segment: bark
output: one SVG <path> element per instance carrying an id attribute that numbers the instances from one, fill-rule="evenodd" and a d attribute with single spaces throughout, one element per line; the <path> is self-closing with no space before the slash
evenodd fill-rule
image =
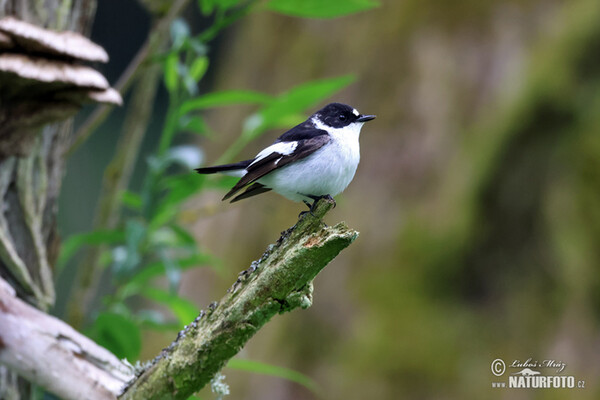
<path id="1" fill-rule="evenodd" d="M 54 291 L 51 267 L 57 255 L 59 242 L 56 227 L 57 202 L 64 170 L 64 160 L 63 153 L 69 141 L 72 128 L 71 119 L 58 123 L 54 123 L 28 133 L 30 138 L 21 143 L 18 153 L 26 155 L 22 157 L 14 156 L 3 159 L 0 163 L 0 277 L 6 279 L 15 290 L 18 296 L 35 307 L 45 310 L 54 303 Z M 57 0 L 36 1 L 32 0 L 0 0 L 0 17 L 11 15 L 31 23 L 57 30 L 70 30 L 87 34 L 90 28 L 96 5 L 95 0 L 77 0 L 69 2 L 70 8 L 63 7 L 68 3 Z M 30 393 L 30 385 L 0 365 L 0 398 L 27 398 Z M 4 333 L 4 325 L 0 324 Z"/>
<path id="2" fill-rule="evenodd" d="M 359 234 L 342 223 L 329 227 L 325 226 L 321 219 L 333 206 L 333 202 L 321 200 L 312 214 L 306 213 L 295 226 L 284 232 L 276 244 L 270 246 L 259 260 L 254 262 L 248 270 L 241 272 L 238 280 L 218 303 L 214 303 L 195 320 L 180 332 L 176 341 L 163 351 L 153 362 L 125 391 L 119 399 L 161 399 L 166 398 L 185 399 L 205 386 L 230 358 L 234 356 L 255 333 L 276 314 L 286 312 L 298 307 L 306 308 L 312 305 L 313 279 L 338 253 L 353 242 Z"/>
<path id="3" fill-rule="evenodd" d="M 19 299 L 14 290 L 6 281 L 0 279 L 0 362 L 21 376 L 64 399 L 76 399 L 103 400 L 114 399 L 126 382 L 133 378 L 133 368 L 117 359 L 114 355 L 75 330 L 64 322 L 45 313 Z"/>

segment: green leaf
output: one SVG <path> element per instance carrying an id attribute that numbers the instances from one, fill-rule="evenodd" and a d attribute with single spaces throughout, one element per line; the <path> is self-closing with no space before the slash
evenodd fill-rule
<path id="1" fill-rule="evenodd" d="M 164 157 L 171 165 L 175 164 L 181 166 L 188 174 L 190 170 L 197 168 L 202 161 L 203 157 L 203 153 L 197 146 L 193 145 L 177 145 L 179 146 L 174 146 L 168 149 Z"/>
<path id="2" fill-rule="evenodd" d="M 177 331 L 181 328 L 178 323 L 174 323 L 170 321 L 165 320 L 164 314 L 157 310 L 149 310 L 141 310 L 136 313 L 136 321 L 141 328 L 142 329 L 151 329 L 159 331 L 163 331 L 168 332 Z"/>
<path id="3" fill-rule="evenodd" d="M 188 41 L 189 46 L 188 48 L 197 56 L 203 56 L 207 54 L 208 50 L 208 46 L 198 37 L 191 37 Z"/>
<path id="4" fill-rule="evenodd" d="M 242 0 L 220 0 L 216 3 L 221 9 L 226 10 L 232 8 L 238 4 Z"/>
<path id="5" fill-rule="evenodd" d="M 182 103 L 180 108 L 181 116 L 191 111 L 199 110 L 216 107 L 226 106 L 236 104 L 267 104 L 273 101 L 274 97 L 259 92 L 244 90 L 231 90 L 211 93 L 188 100 Z"/>
<path id="6" fill-rule="evenodd" d="M 310 18 L 333 18 L 347 15 L 367 10 L 379 6 L 379 2 L 372 0 L 270 0 L 266 5 L 268 9 L 285 15 L 297 17 Z"/>
<path id="7" fill-rule="evenodd" d="M 180 130 L 183 131 L 192 132 L 198 134 L 210 134 L 211 130 L 210 129 L 203 118 L 199 116 L 195 115 L 184 115 L 179 119 Z"/>
<path id="8" fill-rule="evenodd" d="M 239 180 L 241 178 L 232 176 L 227 176 L 223 175 L 223 176 L 216 177 L 213 179 L 207 179 L 205 182 L 206 187 L 209 188 L 222 190 L 226 189 L 227 190 L 231 189 Z"/>
<path id="9" fill-rule="evenodd" d="M 148 239 L 149 244 L 151 249 L 173 248 L 178 245 L 178 239 L 176 235 L 170 227 L 166 226 L 161 226 L 149 232 Z"/>
<path id="10" fill-rule="evenodd" d="M 206 16 L 210 15 L 213 11 L 215 6 L 215 0 L 198 0 L 197 2 L 202 14 Z"/>
<path id="11" fill-rule="evenodd" d="M 181 243 L 191 246 L 195 248 L 197 243 L 194 237 L 188 230 L 177 224 L 173 224 L 169 226 L 177 236 Z"/>
<path id="12" fill-rule="evenodd" d="M 138 194 L 125 190 L 127 191 L 123 191 L 121 199 L 124 205 L 129 208 L 135 211 L 141 211 L 142 209 L 143 203 L 141 198 Z"/>
<path id="13" fill-rule="evenodd" d="M 194 81 L 197 82 L 203 77 L 207 70 L 209 65 L 209 61 L 208 57 L 204 56 L 205 57 L 200 57 L 195 59 L 192 63 L 189 69 L 189 74 Z"/>
<path id="14" fill-rule="evenodd" d="M 244 134 L 250 139 L 254 138 L 263 131 L 281 124 L 281 122 L 304 111 L 308 108 L 313 107 L 320 102 L 352 83 L 355 79 L 353 75 L 347 75 L 339 77 L 319 80 L 310 82 L 300 85 L 281 95 L 274 101 L 258 112 L 258 119 L 254 126 L 249 129 L 245 130 Z"/>
<path id="15" fill-rule="evenodd" d="M 87 334 L 100 345 L 106 348 L 115 354 L 118 358 L 125 358 L 131 361 L 135 361 L 139 356 L 141 348 L 141 334 L 137 325 L 129 319 L 119 314 L 104 312 L 99 314 Z"/>
<path id="16" fill-rule="evenodd" d="M 157 277 L 164 276 L 165 272 L 165 266 L 162 261 L 158 261 L 149 264 L 129 279 L 124 290 L 126 293 L 126 297 L 139 293 L 153 278 Z M 185 258 L 181 258 L 177 260 L 180 270 L 183 271 L 195 267 L 209 265 L 215 265 L 219 263 L 213 256 L 202 253 L 197 253 Z"/>
<path id="17" fill-rule="evenodd" d="M 249 142 L 257 138 L 261 135 L 268 129 L 282 126 L 284 122 L 291 120 L 297 120 L 297 115 L 303 113 L 307 108 L 311 108 L 353 82 L 355 78 L 353 75 L 345 75 L 340 77 L 318 80 L 302 84 L 279 96 L 275 100 L 268 103 L 259 111 L 246 119 L 242 133 L 238 138 L 226 151 L 219 159 L 217 163 L 224 163 L 231 162 L 238 154 L 242 150 L 246 147 Z"/>
<path id="18" fill-rule="evenodd" d="M 193 79 L 186 69 L 181 71 L 181 72 L 185 73 L 182 75 L 183 82 L 186 89 L 189 94 L 189 95 L 193 96 L 197 94 L 198 90 L 197 82 Z"/>
<path id="19" fill-rule="evenodd" d="M 150 222 L 150 229 L 157 229 L 162 226 L 169 223 L 174 220 L 176 216 L 179 211 L 176 207 L 172 207 L 171 204 L 161 204 L 156 210 Z"/>
<path id="20" fill-rule="evenodd" d="M 179 71 L 178 73 L 179 58 L 177 53 L 170 53 L 167 57 L 164 64 L 164 80 L 165 86 L 169 92 L 173 92 L 177 89 L 178 85 L 178 79 Z"/>
<path id="21" fill-rule="evenodd" d="M 113 263 L 112 267 L 116 278 L 120 279 L 127 276 L 137 268 L 141 261 L 143 252 L 142 245 L 146 238 L 147 233 L 147 229 L 143 222 L 135 219 L 131 219 L 126 222 L 125 231 L 125 246 L 121 246 L 113 249 Z"/>
<path id="22" fill-rule="evenodd" d="M 276 112 L 283 111 L 285 115 L 302 112 L 307 108 L 313 106 L 354 82 L 355 76 L 350 74 L 342 76 L 331 78 L 316 80 L 299 85 L 279 96 L 277 100 L 262 113 L 266 115 L 276 114 Z"/>
<path id="23" fill-rule="evenodd" d="M 286 368 L 250 360 L 237 358 L 233 358 L 228 362 L 227 367 L 234 369 L 252 372 L 281 378 L 300 384 L 314 393 L 318 395 L 321 391 L 317 384 L 309 377 L 299 372 Z"/>
<path id="24" fill-rule="evenodd" d="M 117 230 L 99 230 L 90 232 L 71 235 L 68 239 L 63 242 L 57 262 L 57 266 L 60 270 L 80 248 L 85 245 L 92 245 L 111 244 L 123 242 L 125 240 L 125 236 L 124 232 Z"/>
<path id="25" fill-rule="evenodd" d="M 207 16 L 213 13 L 215 7 L 218 7 L 220 10 L 225 11 L 237 5 L 242 0 L 198 0 L 198 4 L 201 11 L 204 16 Z"/>
<path id="26" fill-rule="evenodd" d="M 190 196 L 199 191 L 203 186 L 205 180 L 193 172 L 169 177 L 162 181 L 162 188 L 168 190 L 167 195 L 162 198 L 155 211 L 150 224 L 151 228 L 157 228 L 171 221 L 179 211 L 178 207 L 180 203 Z"/>
<path id="27" fill-rule="evenodd" d="M 147 287 L 140 293 L 145 297 L 162 304 L 169 308 L 178 320 L 181 326 L 182 326 L 194 320 L 198 315 L 200 310 L 195 304 L 188 300 L 160 289 L 149 287 Z"/>
<path id="28" fill-rule="evenodd" d="M 181 281 L 181 269 L 176 258 L 169 256 L 168 252 L 164 250 L 160 252 L 160 258 L 163 263 L 165 271 L 165 275 L 167 279 L 169 285 L 169 289 L 172 294 L 175 294 L 179 285 Z"/>

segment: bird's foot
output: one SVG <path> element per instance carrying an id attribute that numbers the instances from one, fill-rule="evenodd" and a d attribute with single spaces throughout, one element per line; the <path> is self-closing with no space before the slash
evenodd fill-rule
<path id="1" fill-rule="evenodd" d="M 301 211 L 298 215 L 298 219 L 302 218 L 304 216 L 309 213 L 313 216 L 316 216 L 312 213 L 313 212 L 309 210 L 307 211 Z"/>
<path id="2" fill-rule="evenodd" d="M 337 207 L 335 206 L 337 205 L 335 200 L 331 195 L 327 194 L 327 195 L 320 197 L 327 200 L 331 202 L 333 202 L 333 208 Z"/>
<path id="3" fill-rule="evenodd" d="M 310 209 L 307 211 L 303 211 L 299 213 L 298 217 L 299 219 L 303 217 L 305 214 L 309 213 L 314 217 L 313 209 L 314 203 L 311 205 L 308 201 L 304 200 L 303 199 L 303 203 Z"/>
<path id="4" fill-rule="evenodd" d="M 321 199 L 325 199 L 328 201 L 333 202 L 333 207 L 335 208 L 336 207 L 336 203 L 332 196 L 328 194 L 328 195 L 317 196 L 315 195 L 303 195 L 313 200 L 312 204 L 306 200 L 303 200 L 303 203 L 310 209 L 307 211 L 303 211 L 299 213 L 298 218 L 300 218 L 304 216 L 304 215 L 308 213 L 315 217 L 314 211 L 319 200 Z M 328 226 L 323 222 L 326 228 Z"/>
<path id="5" fill-rule="evenodd" d="M 312 199 L 313 201 L 312 205 L 311 205 L 306 201 L 303 202 L 308 206 L 312 212 L 316 206 L 317 202 L 321 199 L 324 199 L 328 201 L 333 202 L 333 208 L 337 207 L 336 206 L 336 203 L 334 199 L 331 195 L 328 194 L 326 195 L 317 196 L 313 195 L 305 195 L 308 197 Z"/>

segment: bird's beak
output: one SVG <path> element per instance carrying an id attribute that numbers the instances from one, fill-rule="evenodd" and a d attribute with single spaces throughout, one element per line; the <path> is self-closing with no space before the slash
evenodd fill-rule
<path id="1" fill-rule="evenodd" d="M 374 119 L 377 117 L 374 115 L 361 115 L 357 120 L 357 122 L 366 122 Z"/>

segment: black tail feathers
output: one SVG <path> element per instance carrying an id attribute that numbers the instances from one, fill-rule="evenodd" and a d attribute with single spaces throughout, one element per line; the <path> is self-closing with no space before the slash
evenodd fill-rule
<path id="1" fill-rule="evenodd" d="M 240 170 L 246 168 L 253 160 L 246 160 L 240 162 L 228 164 L 220 165 L 209 167 L 198 168 L 194 170 L 201 174 L 211 174 L 221 172 L 236 170 Z"/>

